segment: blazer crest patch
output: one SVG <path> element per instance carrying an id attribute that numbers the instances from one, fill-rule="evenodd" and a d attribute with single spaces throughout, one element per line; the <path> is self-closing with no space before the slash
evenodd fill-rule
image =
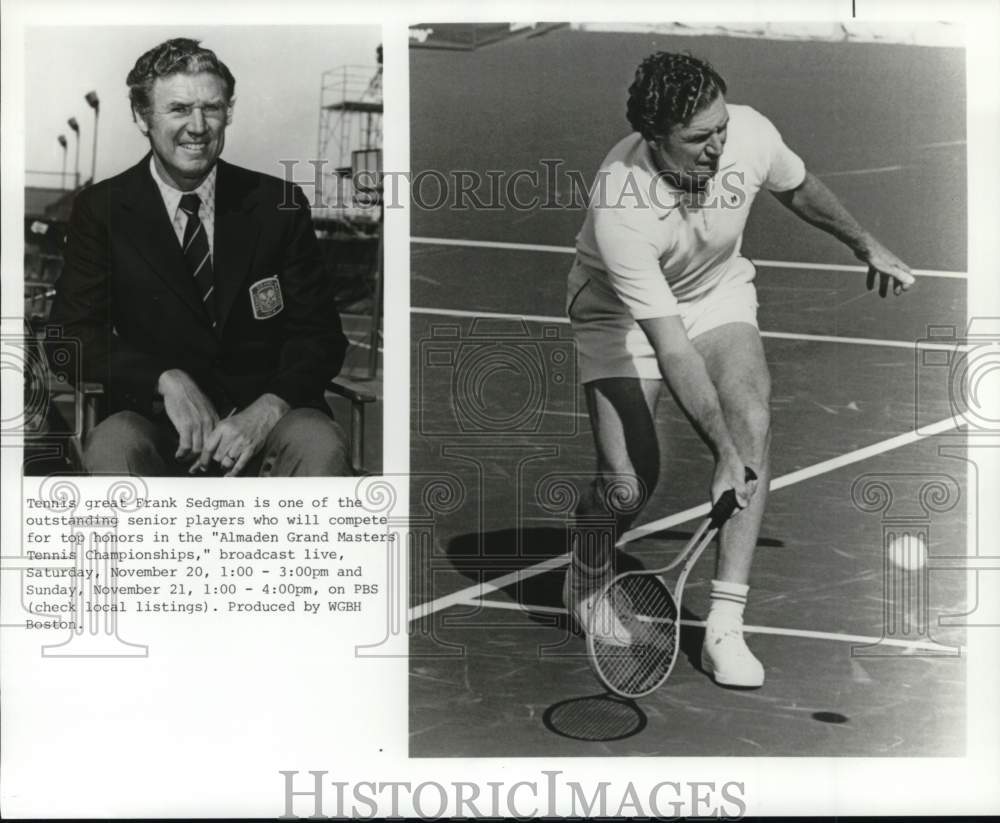
<path id="1" fill-rule="evenodd" d="M 262 320 L 270 318 L 282 311 L 283 307 L 283 297 L 277 276 L 262 279 L 252 284 L 249 289 L 252 308 L 255 319 Z"/>

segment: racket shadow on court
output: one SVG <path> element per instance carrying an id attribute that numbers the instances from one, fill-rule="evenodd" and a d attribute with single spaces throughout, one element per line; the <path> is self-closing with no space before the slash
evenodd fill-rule
<path id="1" fill-rule="evenodd" d="M 574 740 L 590 742 L 603 742 L 620 741 L 639 734 L 646 728 L 648 720 L 646 715 L 635 701 L 617 696 L 609 692 L 568 699 L 554 704 L 545 710 L 542 720 L 546 729 L 562 737 Z"/>

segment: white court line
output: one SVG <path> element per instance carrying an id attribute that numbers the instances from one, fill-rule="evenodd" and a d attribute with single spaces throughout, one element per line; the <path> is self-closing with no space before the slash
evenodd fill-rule
<path id="1" fill-rule="evenodd" d="M 371 350 L 371 347 L 369 343 L 360 340 L 356 340 L 349 335 L 345 335 L 352 346 L 364 349 Z M 382 345 L 377 346 L 379 353 L 385 353 Z"/>
<path id="2" fill-rule="evenodd" d="M 768 490 L 772 492 L 786 487 L 896 449 L 913 443 L 927 437 L 946 432 L 959 427 L 964 421 L 963 415 L 956 415 L 916 431 L 911 431 L 787 474 L 772 480 Z M 694 518 L 707 516 L 710 508 L 709 504 L 705 503 L 674 515 L 649 522 L 628 531 L 622 535 L 617 544 L 621 546 L 640 538 L 649 535 Z"/>
<path id="3" fill-rule="evenodd" d="M 957 415 L 917 431 L 912 431 L 788 474 L 772 480 L 769 490 L 774 491 L 912 443 L 924 438 L 948 431 L 961 425 L 962 415 Z M 412 607 L 408 610 L 410 622 L 455 605 L 460 605 L 516 583 L 561 567 L 568 563 L 569 555 L 560 555 L 546 560 L 534 566 L 528 567 Z M 706 515 L 710 508 L 708 504 L 702 504 L 632 529 L 620 538 L 617 545 L 621 546 L 636 539 Z"/>
<path id="4" fill-rule="evenodd" d="M 966 145 L 966 140 L 963 139 L 957 140 L 933 142 L 919 145 L 918 149 L 947 147 L 958 146 L 962 146 Z"/>
<path id="5" fill-rule="evenodd" d="M 862 169 L 822 172 L 815 172 L 815 176 L 822 178 L 874 174 L 900 171 L 909 167 L 901 165 L 893 165 L 891 166 L 877 167 Z"/>
<path id="6" fill-rule="evenodd" d="M 569 254 L 576 254 L 576 248 L 552 245 L 530 244 L 496 241 L 484 241 L 444 238 L 410 237 L 411 243 L 418 244 L 452 246 L 475 248 L 489 248 L 528 251 L 536 251 Z"/>
<path id="7" fill-rule="evenodd" d="M 933 642 L 918 641 L 889 638 L 778 627 L 750 625 L 744 625 L 743 630 L 748 633 L 807 638 L 873 645 L 878 644 L 913 649 L 955 652 L 956 648 Z M 534 613 L 558 615 L 567 615 L 566 608 L 531 604 L 526 604 L 510 601 L 501 601 L 481 599 L 469 599 L 465 605 Z M 681 626 L 705 628 L 705 621 L 697 620 L 682 620 Z"/>
<path id="8" fill-rule="evenodd" d="M 354 346 L 369 350 L 371 349 L 370 343 L 364 342 L 369 336 L 368 332 L 364 330 L 364 337 L 355 339 L 349 332 L 355 332 L 358 330 L 354 328 L 347 329 L 346 326 L 354 323 L 354 321 L 361 321 L 361 324 L 366 325 L 370 324 L 370 316 L 351 313 L 341 313 L 341 321 L 351 321 L 342 323 L 345 327 L 343 330 L 345 335 L 350 343 Z M 379 344 L 378 349 L 379 353 L 384 353 L 383 345 Z"/>
<path id="9" fill-rule="evenodd" d="M 763 338 L 797 340 L 912 349 L 919 346 L 920 349 L 932 349 L 952 351 L 957 350 L 968 350 L 972 344 L 965 344 L 958 346 L 954 344 L 917 341 L 893 340 L 793 333 L 760 331 Z M 568 325 L 570 321 L 567 317 L 460 310 L 413 306 L 410 310 L 411 314 L 510 320 L 522 320 L 532 322 Z"/>
<path id="10" fill-rule="evenodd" d="M 960 345 L 943 343 L 936 343 L 928 340 L 912 341 L 906 341 L 822 335 L 761 331 L 761 336 L 765 338 L 812 341 L 874 346 L 880 346 L 909 349 L 919 348 L 931 350 L 968 351 L 972 348 L 972 344 L 964 344 Z"/>
<path id="11" fill-rule="evenodd" d="M 490 592 L 497 591 L 522 580 L 560 568 L 568 563 L 570 555 L 566 554 L 547 559 L 533 566 L 511 572 L 498 578 L 480 583 L 470 587 L 412 607 L 408 611 L 408 621 L 412 622 L 447 608 L 468 603 L 470 598 L 477 599 Z"/>
<path id="12" fill-rule="evenodd" d="M 446 238 L 410 237 L 412 244 L 437 245 L 476 248 L 488 248 L 573 254 L 577 253 L 575 247 L 493 241 L 470 240 Z M 867 267 L 859 265 L 833 264 L 768 260 L 750 258 L 756 267 L 795 269 L 811 271 L 867 272 Z M 968 273 L 937 270 L 913 269 L 915 275 L 957 279 L 966 279 Z"/>
<path id="13" fill-rule="evenodd" d="M 410 310 L 411 314 L 426 315 L 435 315 L 467 318 L 471 317 L 478 318 L 509 320 L 524 320 L 530 322 L 559 324 L 568 325 L 570 321 L 566 316 L 551 316 L 528 314 L 517 314 L 482 311 L 475 311 L 411 306 Z"/>
<path id="14" fill-rule="evenodd" d="M 821 271 L 835 271 L 864 273 L 868 271 L 868 266 L 856 265 L 813 263 L 800 263 L 788 261 L 762 260 L 750 258 L 755 266 L 770 268 L 801 269 Z M 919 276 L 926 276 L 955 279 L 967 279 L 967 273 L 938 270 L 912 269 L 913 273 Z"/>

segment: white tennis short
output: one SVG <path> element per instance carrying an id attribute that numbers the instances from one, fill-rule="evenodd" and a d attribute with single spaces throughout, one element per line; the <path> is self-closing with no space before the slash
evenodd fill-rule
<path id="1" fill-rule="evenodd" d="M 570 280 L 576 283 L 575 292 L 568 295 L 568 309 L 577 349 L 580 379 L 584 383 L 608 377 L 628 377 L 659 380 L 661 376 L 655 353 L 645 334 L 610 288 L 597 279 L 579 277 L 580 271 Z M 757 328 L 757 296 L 752 280 L 741 279 L 734 282 L 723 282 L 702 298 L 680 304 L 682 321 L 689 338 L 693 339 L 710 330 L 732 322 L 746 322 Z"/>

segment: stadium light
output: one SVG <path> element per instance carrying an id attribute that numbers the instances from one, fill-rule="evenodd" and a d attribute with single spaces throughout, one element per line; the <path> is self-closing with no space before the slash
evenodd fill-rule
<path id="1" fill-rule="evenodd" d="M 91 184 L 96 182 L 96 165 L 98 132 L 98 120 L 100 104 L 97 92 L 92 90 L 85 95 L 85 99 L 88 104 L 94 111 L 94 125 L 93 146 Z"/>
<path id="2" fill-rule="evenodd" d="M 75 117 L 72 117 L 68 119 L 67 123 L 76 136 L 76 147 L 74 173 L 74 189 L 79 188 L 79 165 L 80 131 L 79 124 Z"/>
<path id="3" fill-rule="evenodd" d="M 61 188 L 65 190 L 65 181 L 67 157 L 67 151 L 68 143 L 65 135 L 60 134 L 57 138 L 58 142 L 62 148 L 63 155 L 62 160 Z"/>

